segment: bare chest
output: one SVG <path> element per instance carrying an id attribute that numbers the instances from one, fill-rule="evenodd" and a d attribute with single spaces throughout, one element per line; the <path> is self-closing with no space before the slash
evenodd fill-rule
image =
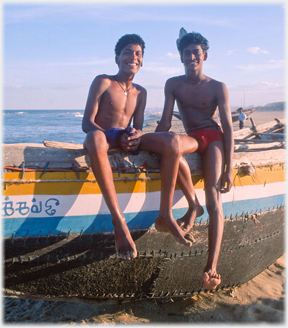
<path id="1" fill-rule="evenodd" d="M 215 110 L 217 106 L 217 99 L 215 93 L 208 83 L 200 84 L 194 84 L 182 83 L 175 91 L 175 95 L 177 102 L 178 106 L 183 110 L 187 108 L 192 108 L 203 112 L 208 111 Z"/>
<path id="2" fill-rule="evenodd" d="M 115 92 L 115 89 L 114 92 L 106 92 L 102 97 L 100 101 L 97 115 L 95 120 L 100 120 L 105 123 L 105 126 L 109 125 L 118 126 L 127 126 L 131 119 L 135 111 L 137 103 L 137 98 L 133 94 L 128 92 L 126 96 L 123 92 Z"/>

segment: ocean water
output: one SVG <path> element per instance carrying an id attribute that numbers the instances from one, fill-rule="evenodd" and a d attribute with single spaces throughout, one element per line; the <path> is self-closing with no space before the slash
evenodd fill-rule
<path id="1" fill-rule="evenodd" d="M 86 135 L 82 130 L 82 118 L 85 110 L 2 110 L 2 143 L 10 144 L 13 143 L 43 143 L 43 141 L 52 141 L 78 143 L 83 143 Z M 147 121 L 156 118 L 148 111 L 144 118 L 144 126 Z"/>
<path id="2" fill-rule="evenodd" d="M 78 143 L 83 143 L 85 135 L 81 127 L 83 111 L 61 110 L 4 110 L 2 113 L 2 124 L 3 128 L 2 137 L 2 142 L 7 144 L 16 143 L 43 143 L 44 140 L 51 141 L 69 142 Z"/>

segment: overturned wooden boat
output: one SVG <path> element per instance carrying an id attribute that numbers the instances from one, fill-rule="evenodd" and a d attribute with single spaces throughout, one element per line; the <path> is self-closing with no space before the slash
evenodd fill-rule
<path id="1" fill-rule="evenodd" d="M 178 244 L 170 234 L 156 232 L 153 226 L 159 210 L 160 191 L 159 158 L 157 154 L 142 152 L 137 156 L 118 151 L 109 151 L 109 160 L 114 173 L 114 179 L 119 202 L 138 250 L 137 258 L 127 261 L 116 258 L 113 228 L 109 213 L 91 169 L 87 152 L 79 145 L 45 142 L 45 144 L 3 144 L 4 171 L 3 175 L 2 226 L 4 241 L 4 294 L 64 298 L 154 298 L 190 295 L 205 291 L 202 282 L 202 273 L 207 260 L 208 239 L 207 235 L 209 220 L 205 204 L 203 176 L 201 169 L 201 158 L 199 154 L 190 154 L 185 156 L 189 164 L 193 181 L 199 201 L 204 205 L 204 215 L 196 219 L 193 231 L 195 242 L 191 248 Z M 235 132 L 234 183 L 232 190 L 222 196 L 225 219 L 224 233 L 218 267 L 222 282 L 217 289 L 231 288 L 243 284 L 264 270 L 284 253 L 285 161 L 283 122 L 277 121 L 252 129 L 245 129 Z M 178 187 L 174 194 L 173 211 L 175 219 L 184 215 L 187 209 L 187 202 Z M 277 136 L 269 140 L 263 140 L 274 132 Z"/>

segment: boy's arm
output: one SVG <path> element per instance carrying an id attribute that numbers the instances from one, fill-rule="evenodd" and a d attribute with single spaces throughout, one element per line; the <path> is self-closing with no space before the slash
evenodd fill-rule
<path id="1" fill-rule="evenodd" d="M 133 115 L 133 127 L 130 132 L 130 135 L 124 134 L 123 135 L 120 140 L 121 148 L 126 151 L 135 151 L 139 146 L 141 140 L 143 124 L 144 122 L 144 111 L 146 106 L 147 92 L 143 87 L 140 87 L 140 94 L 139 92 L 136 108 Z"/>
<path id="2" fill-rule="evenodd" d="M 228 192 L 232 188 L 233 180 L 232 176 L 233 168 L 234 140 L 233 133 L 233 127 L 230 107 L 229 104 L 229 96 L 227 87 L 224 83 L 220 83 L 219 86 L 217 98 L 218 100 L 218 106 L 221 119 L 221 124 L 223 129 L 224 141 L 225 171 L 222 178 L 222 188 L 221 192 L 223 193 Z"/>
<path id="3" fill-rule="evenodd" d="M 141 91 L 139 94 L 138 103 L 136 108 L 134 112 L 133 119 L 133 128 L 141 133 L 142 136 L 142 131 L 144 120 L 144 113 L 146 105 L 147 93 L 146 89 L 145 89 L 141 87 Z"/>
<path id="4" fill-rule="evenodd" d="M 155 132 L 163 132 L 167 131 L 171 128 L 171 124 L 175 99 L 174 93 L 173 90 L 173 81 L 170 79 L 166 81 L 164 92 L 165 94 L 165 98 L 164 107 L 161 119 L 157 127 L 156 128 Z"/>
<path id="5" fill-rule="evenodd" d="M 87 133 L 90 131 L 96 130 L 98 129 L 103 130 L 100 126 L 95 123 L 95 118 L 97 114 L 101 98 L 103 94 L 107 89 L 109 85 L 109 80 L 104 78 L 103 76 L 97 76 L 93 81 L 90 87 L 85 109 L 82 122 L 82 128 L 83 132 Z"/>

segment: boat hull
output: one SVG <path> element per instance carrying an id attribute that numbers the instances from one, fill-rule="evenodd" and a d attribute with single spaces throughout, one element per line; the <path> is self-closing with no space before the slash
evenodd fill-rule
<path id="1" fill-rule="evenodd" d="M 23 179 L 23 172 L 5 172 L 4 177 L 3 206 L 2 210 L 5 257 L 5 292 L 47 297 L 110 298 L 164 297 L 187 295 L 203 292 L 202 275 L 207 260 L 209 219 L 205 204 L 204 185 L 202 172 L 192 171 L 192 178 L 198 199 L 204 206 L 204 216 L 197 218 L 193 231 L 195 242 L 191 248 L 178 244 L 171 235 L 158 232 L 152 227 L 158 213 L 161 184 L 159 172 L 136 172 L 132 173 L 114 173 L 114 181 L 121 209 L 125 216 L 138 252 L 137 258 L 129 261 L 122 260 L 116 257 L 114 234 L 110 216 L 97 183 L 91 172 L 80 172 L 77 177 L 76 172 L 47 172 L 40 178 L 41 172 L 26 172 Z M 247 171 L 247 166 L 243 165 L 233 171 L 234 186 L 230 192 L 222 195 L 225 220 L 223 241 L 217 269 L 223 279 L 218 289 L 230 288 L 246 282 L 262 271 L 284 253 L 284 214 L 285 188 L 284 165 L 265 165 L 256 167 L 252 174 Z M 176 219 L 184 215 L 187 209 L 187 201 L 177 186 L 173 202 L 173 214 Z"/>
<path id="2" fill-rule="evenodd" d="M 2 199 L 3 236 L 7 238 L 55 235 L 72 233 L 77 234 L 90 233 L 109 232 L 113 230 L 110 213 L 92 172 L 80 172 L 78 178 L 74 172 L 48 172 L 40 178 L 41 172 L 26 172 L 23 180 L 22 172 L 4 172 L 4 189 Z M 243 165 L 233 171 L 234 183 L 231 192 L 222 195 L 223 209 L 225 218 L 230 218 L 263 212 L 284 205 L 285 199 L 285 172 L 284 165 L 270 165 L 254 167 L 250 165 L 253 171 L 251 176 L 244 169 L 250 166 Z M 114 173 L 114 181 L 120 208 L 124 215 L 130 229 L 147 229 L 153 225 L 158 215 L 160 201 L 161 179 L 159 173 L 135 173 Z M 209 218 L 205 204 L 205 198 L 203 174 L 199 172 L 192 172 L 192 179 L 199 202 L 204 206 L 204 213 L 200 218 L 196 218 L 196 223 L 208 222 Z M 175 219 L 182 217 L 187 210 L 188 204 L 181 190 L 176 186 L 172 209 Z"/>
<path id="3" fill-rule="evenodd" d="M 5 293 L 10 292 L 32 296 L 67 298 L 122 298 L 165 297 L 189 295 L 205 291 L 202 284 L 202 271 L 206 264 L 208 244 L 207 235 L 207 224 L 197 224 L 194 229 L 195 242 L 191 248 L 181 246 L 168 234 L 158 232 L 153 229 L 132 231 L 132 235 L 138 250 L 137 258 L 127 261 L 116 258 L 114 247 L 114 233 L 108 233 L 42 237 L 18 238 L 13 241 L 11 238 L 5 241 Z M 218 289 L 232 288 L 248 281 L 265 269 L 284 253 L 284 208 L 278 208 L 261 214 L 226 220 L 221 250 L 218 265 L 218 270 L 223 280 Z"/>

